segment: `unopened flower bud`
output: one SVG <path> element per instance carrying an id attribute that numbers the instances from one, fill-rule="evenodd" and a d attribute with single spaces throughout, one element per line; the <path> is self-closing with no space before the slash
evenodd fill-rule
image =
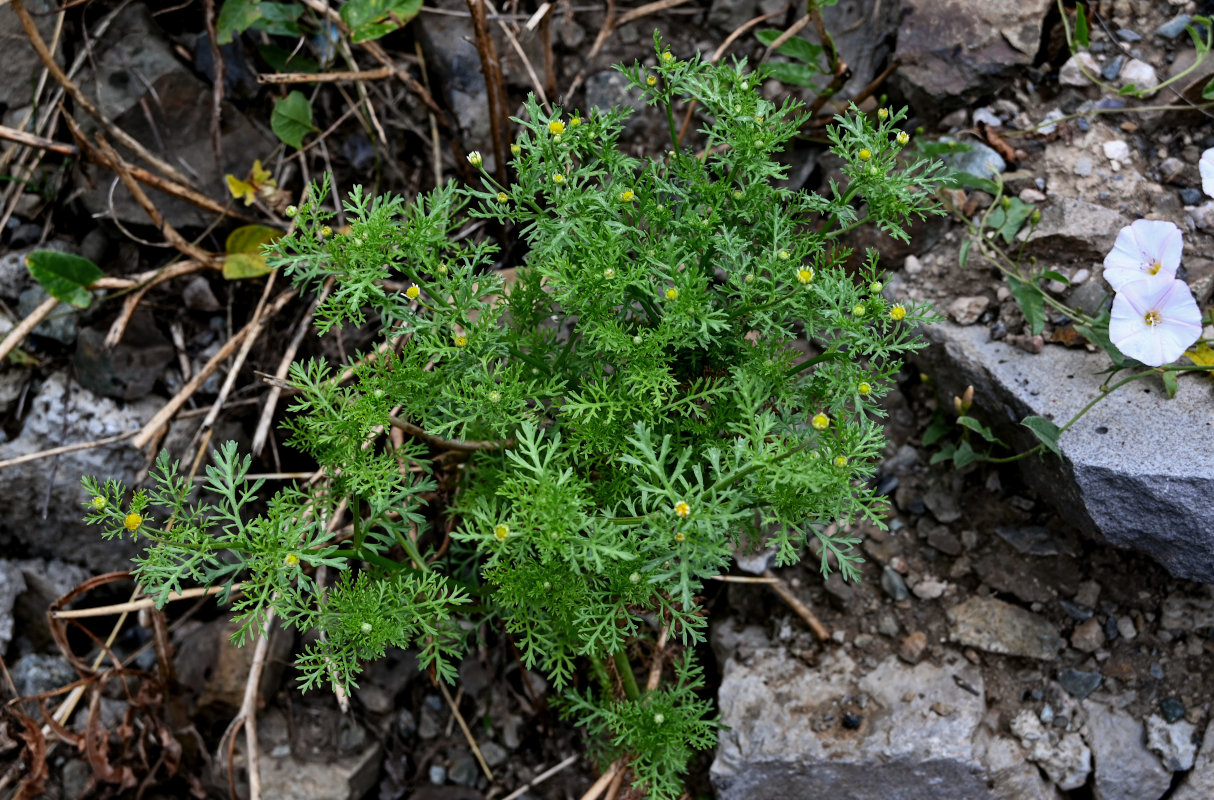
<path id="1" fill-rule="evenodd" d="M 483 163 L 483 159 L 482 154 L 478 151 L 472 151 L 467 156 L 468 162 L 475 168 L 480 168 Z"/>

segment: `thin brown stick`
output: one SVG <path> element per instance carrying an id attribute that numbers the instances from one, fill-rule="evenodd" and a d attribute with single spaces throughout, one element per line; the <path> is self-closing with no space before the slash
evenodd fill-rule
<path id="1" fill-rule="evenodd" d="M 591 47 L 583 58 L 584 64 L 575 76 L 564 95 L 567 100 L 571 99 L 585 79 L 592 62 L 598 54 L 614 29 L 615 17 L 615 0 L 606 0 L 605 19 Z"/>
<path id="2" fill-rule="evenodd" d="M 487 764 L 467 724 L 446 687 L 440 679 L 437 683 L 445 699 L 452 711 L 455 720 L 458 724 L 476 759 L 490 783 L 494 781 L 493 773 Z"/>
<path id="3" fill-rule="evenodd" d="M 617 28 L 623 25 L 651 14 L 670 9 L 686 3 L 689 0 L 656 0 L 656 1 L 626 12 L 619 17 L 613 24 L 613 28 Z"/>
<path id="4" fill-rule="evenodd" d="M 488 29 L 485 0 L 465 0 L 472 15 L 476 46 L 482 65 L 482 70 L 486 84 L 492 142 L 495 155 L 495 163 L 499 180 L 503 185 L 507 182 L 505 162 L 505 153 L 503 116 L 505 99 L 505 94 L 500 67 L 500 62 L 492 36 Z"/>
<path id="5" fill-rule="evenodd" d="M 0 343 L 0 365 L 7 357 L 33 329 L 37 327 L 55 308 L 61 302 L 53 296 L 45 300 L 7 335 Z"/>
<path id="6" fill-rule="evenodd" d="M 257 641 L 254 651 L 254 655 L 247 678 L 241 706 L 237 714 L 229 725 L 221 742 L 225 739 L 234 744 L 235 734 L 243 727 L 246 750 L 246 762 L 249 786 L 249 800 L 261 800 L 261 784 L 259 768 L 259 747 L 257 735 L 257 713 L 260 681 L 267 660 L 270 638 L 275 616 L 272 606 L 267 612 L 264 627 Z M 233 777 L 229 773 L 229 786 Z"/>
<path id="7" fill-rule="evenodd" d="M 539 79 L 529 59 L 518 40 L 508 26 L 505 21 L 499 18 L 497 21 L 500 28 L 510 44 L 520 59 L 530 79 L 542 106 L 550 109 L 550 105 L 543 85 Z M 490 11 L 496 15 L 497 11 L 491 0 L 486 0 Z"/>
<path id="8" fill-rule="evenodd" d="M 553 767 L 543 772 L 538 775 L 525 785 L 505 796 L 502 800 L 515 800 L 549 778 L 577 762 L 581 758 L 577 753 L 568 757 Z"/>
<path id="9" fill-rule="evenodd" d="M 104 341 L 105 348 L 112 348 L 120 342 L 130 321 L 143 298 L 154 286 L 177 277 L 201 271 L 208 268 L 200 262 L 193 259 L 174 263 L 160 270 L 158 274 L 139 287 L 125 298 L 122 309 L 110 328 Z"/>
<path id="10" fill-rule="evenodd" d="M 783 32 L 768 46 L 759 60 L 759 63 L 766 61 L 772 54 L 778 51 L 780 47 L 796 35 L 810 23 L 810 15 L 806 14 L 794 22 L 788 29 Z"/>
<path id="11" fill-rule="evenodd" d="M 140 143 L 105 117 L 101 112 L 68 77 L 55 61 L 53 56 L 42 39 L 33 19 L 24 5 L 24 0 L 11 0 L 11 5 L 37 54 L 50 74 L 65 91 L 117 141 L 135 153 L 141 158 L 180 184 L 189 185 L 191 181 L 170 165 L 150 152 Z"/>
<path id="12" fill-rule="evenodd" d="M 91 618 L 132 612 L 155 607 L 157 603 L 150 596 L 122 603 L 82 609 L 54 610 L 50 612 L 55 619 L 68 619 Z M 165 602 L 174 602 L 180 600 L 211 596 L 221 593 L 227 587 L 217 586 L 211 587 L 195 587 L 176 592 L 171 592 Z M 242 584 L 236 582 L 230 590 L 234 593 L 239 590 Z"/>
<path id="13" fill-rule="evenodd" d="M 394 416 L 390 416 L 389 421 L 392 426 L 400 429 L 413 436 L 441 449 L 468 452 L 504 449 L 512 447 L 514 443 L 513 439 L 500 440 L 472 441 L 446 440 L 428 433 L 419 427 Z"/>
<path id="14" fill-rule="evenodd" d="M 667 623 L 661 630 L 655 648 L 646 683 L 646 692 L 654 692 L 659 686 L 663 667 L 665 648 L 669 633 L 669 627 Z"/>
<path id="15" fill-rule="evenodd" d="M 620 791 L 628 770 L 620 770 L 609 785 L 605 798 L 605 800 L 617 800 Z"/>
<path id="16" fill-rule="evenodd" d="M 771 570 L 764 571 L 764 577 L 777 579 L 775 583 L 770 584 L 772 589 L 778 594 L 807 625 L 820 641 L 826 641 L 830 639 L 830 634 L 808 607 L 795 595 L 783 580 L 778 578 Z"/>
<path id="17" fill-rule="evenodd" d="M 433 111 L 428 111 L 427 115 L 431 138 L 432 166 L 435 186 L 442 186 L 442 166 L 441 151 L 437 119 Z M 427 90 L 431 89 L 428 74 L 428 69 L 423 50 L 419 41 L 415 40 L 415 52 L 418 58 L 424 84 Z"/>
<path id="18" fill-rule="evenodd" d="M 243 329 L 235 334 L 191 379 L 140 431 L 133 441 L 135 447 L 141 449 L 147 446 L 223 361 L 232 355 L 255 326 L 256 320 L 249 322 Z M 296 291 L 293 289 L 282 292 L 267 308 L 263 316 L 267 319 L 273 316 L 292 299 L 296 296 Z"/>
<path id="19" fill-rule="evenodd" d="M 598 797 L 603 794 L 614 779 L 616 774 L 622 769 L 622 761 L 618 761 L 612 763 L 609 767 L 579 800 L 597 800 Z"/>
<path id="20" fill-rule="evenodd" d="M 725 574 L 710 576 L 710 579 L 722 582 L 754 584 L 775 584 L 780 582 L 780 578 L 774 578 L 732 575 Z"/>
<path id="21" fill-rule="evenodd" d="M 395 69 L 385 66 L 368 70 L 313 73 L 259 73 L 257 77 L 258 83 L 275 85 L 282 84 L 347 82 L 352 82 L 383 79 L 392 77 Z"/>
<path id="22" fill-rule="evenodd" d="M 216 168 L 221 170 L 223 165 L 221 138 L 222 104 L 224 96 L 224 86 L 226 66 L 217 38 L 217 32 L 215 22 L 216 17 L 214 0 L 204 0 L 204 20 L 212 59 L 213 79 L 210 130 L 211 141 Z"/>
<path id="23" fill-rule="evenodd" d="M 74 146 L 5 126 L 0 125 L 0 138 L 16 142 L 27 146 L 59 153 L 65 155 L 74 156 L 79 153 L 79 149 Z"/>
<path id="24" fill-rule="evenodd" d="M 0 469 L 28 462 L 73 452 L 107 446 L 127 439 L 135 435 L 138 431 L 129 431 L 123 433 L 83 443 L 61 446 L 0 461 Z"/>

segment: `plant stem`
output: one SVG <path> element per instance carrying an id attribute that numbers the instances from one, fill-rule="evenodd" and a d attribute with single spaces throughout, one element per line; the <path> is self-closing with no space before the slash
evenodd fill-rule
<path id="1" fill-rule="evenodd" d="M 626 648 L 622 647 L 613 653 L 613 658 L 621 679 L 625 693 L 629 700 L 635 701 L 639 699 L 640 694 L 631 665 L 627 657 Z"/>

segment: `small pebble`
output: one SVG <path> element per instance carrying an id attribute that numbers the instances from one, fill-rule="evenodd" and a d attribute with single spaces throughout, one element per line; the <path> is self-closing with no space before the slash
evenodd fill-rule
<path id="1" fill-rule="evenodd" d="M 1067 614 L 1074 619 L 1081 622 L 1087 621 L 1092 617 L 1094 613 L 1093 609 L 1087 606 L 1069 601 L 1064 599 L 1060 601 L 1060 605 Z"/>
<path id="2" fill-rule="evenodd" d="M 1139 90 L 1154 90 L 1160 83 L 1154 67 L 1136 58 L 1130 60 L 1124 66 L 1119 77 L 1124 86 L 1133 85 Z"/>
<path id="3" fill-rule="evenodd" d="M 1103 144 L 1103 151 L 1105 155 L 1110 161 L 1119 162 L 1128 160 L 1130 153 L 1130 149 L 1127 143 L 1123 140 L 1112 140 Z"/>
<path id="4" fill-rule="evenodd" d="M 1184 33 L 1185 29 L 1191 22 L 1191 17 L 1187 14 L 1180 14 L 1167 22 L 1159 26 L 1155 31 L 1155 35 L 1168 40 L 1172 40 Z"/>
<path id="5" fill-rule="evenodd" d="M 1070 694 L 1080 699 L 1084 699 L 1098 687 L 1102 681 L 1102 676 L 1098 673 L 1092 673 L 1071 669 L 1064 669 L 1058 673 L 1058 681 L 1062 688 Z"/>
<path id="6" fill-rule="evenodd" d="M 429 773 L 428 773 L 430 782 L 435 785 L 441 785 L 445 784 L 447 775 L 445 766 L 435 764 L 429 767 Z"/>
<path id="7" fill-rule="evenodd" d="M 1006 337 L 1007 333 L 1006 325 L 1001 321 L 997 321 L 989 328 L 989 339 L 996 341 L 1001 340 Z"/>
<path id="8" fill-rule="evenodd" d="M 896 602 L 901 602 L 908 599 L 910 595 L 909 591 L 901 575 L 887 565 L 883 570 L 881 580 L 881 585 L 884 591 Z"/>
<path id="9" fill-rule="evenodd" d="M 1119 29 L 1116 34 L 1119 39 L 1124 42 L 1132 43 L 1141 41 L 1142 36 L 1133 30 L 1132 29 Z"/>
<path id="10" fill-rule="evenodd" d="M 1107 640 L 1111 643 L 1119 637 L 1120 632 L 1117 621 L 1114 617 L 1110 616 L 1104 621 L 1104 629 Z"/>
<path id="11" fill-rule="evenodd" d="M 1185 716 L 1185 708 L 1182 702 L 1175 697 L 1166 698 L 1160 702 L 1160 709 L 1164 718 L 1169 724 L 1177 722 Z"/>
<path id="12" fill-rule="evenodd" d="M 1085 268 L 1081 268 L 1074 273 L 1071 277 L 1071 286 L 1076 286 L 1085 282 L 1091 277 L 1091 271 Z"/>
<path id="13" fill-rule="evenodd" d="M 1055 719 L 1055 713 L 1053 707 L 1047 703 L 1043 707 L 1039 715 L 1040 719 L 1043 724 L 1049 725 Z"/>
<path id="14" fill-rule="evenodd" d="M 916 631 L 904 638 L 899 648 L 898 654 L 901 659 L 911 664 L 918 664 L 923 657 L 927 646 L 927 637 L 925 633 L 921 631 Z"/>
<path id="15" fill-rule="evenodd" d="M 1072 168 L 1073 173 L 1081 177 L 1086 177 L 1091 175 L 1093 170 L 1093 164 L 1090 158 L 1084 157 L 1079 157 L 1075 162 Z"/>
<path id="16" fill-rule="evenodd" d="M 1116 80 L 1119 75 L 1126 60 L 1123 55 L 1117 55 L 1106 64 L 1101 71 L 1101 76 L 1106 80 L 1111 81 Z"/>
<path id="17" fill-rule="evenodd" d="M 1165 673 L 1162 667 L 1156 662 L 1152 662 L 1150 665 L 1149 670 L 1151 677 L 1157 680 L 1163 680 L 1165 677 Z"/>
<path id="18" fill-rule="evenodd" d="M 1187 206 L 1196 206 L 1202 203 L 1203 195 L 1201 191 L 1195 188 L 1185 188 L 1179 190 L 1178 194 L 1182 203 Z"/>
<path id="19" fill-rule="evenodd" d="M 905 272 L 910 275 L 916 275 L 922 272 L 923 266 L 919 258 L 913 255 L 908 255 L 905 260 L 904 267 Z"/>
<path id="20" fill-rule="evenodd" d="M 1128 641 L 1137 637 L 1137 631 L 1133 621 L 1129 616 L 1122 616 L 1117 619 L 1117 627 L 1121 636 Z"/>
<path id="21" fill-rule="evenodd" d="M 1038 203 L 1046 201 L 1046 195 L 1038 189 L 1027 187 L 1019 192 L 1018 196 L 1020 200 L 1026 203 Z"/>

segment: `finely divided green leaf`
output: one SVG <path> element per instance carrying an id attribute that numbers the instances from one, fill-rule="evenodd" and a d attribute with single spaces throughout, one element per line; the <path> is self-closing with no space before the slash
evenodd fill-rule
<path id="1" fill-rule="evenodd" d="M 26 255 L 26 265 L 31 275 L 51 296 L 78 308 L 87 308 L 91 302 L 92 296 L 88 287 L 104 276 L 103 271 L 89 259 L 70 254 L 53 251 L 36 251 Z"/>

